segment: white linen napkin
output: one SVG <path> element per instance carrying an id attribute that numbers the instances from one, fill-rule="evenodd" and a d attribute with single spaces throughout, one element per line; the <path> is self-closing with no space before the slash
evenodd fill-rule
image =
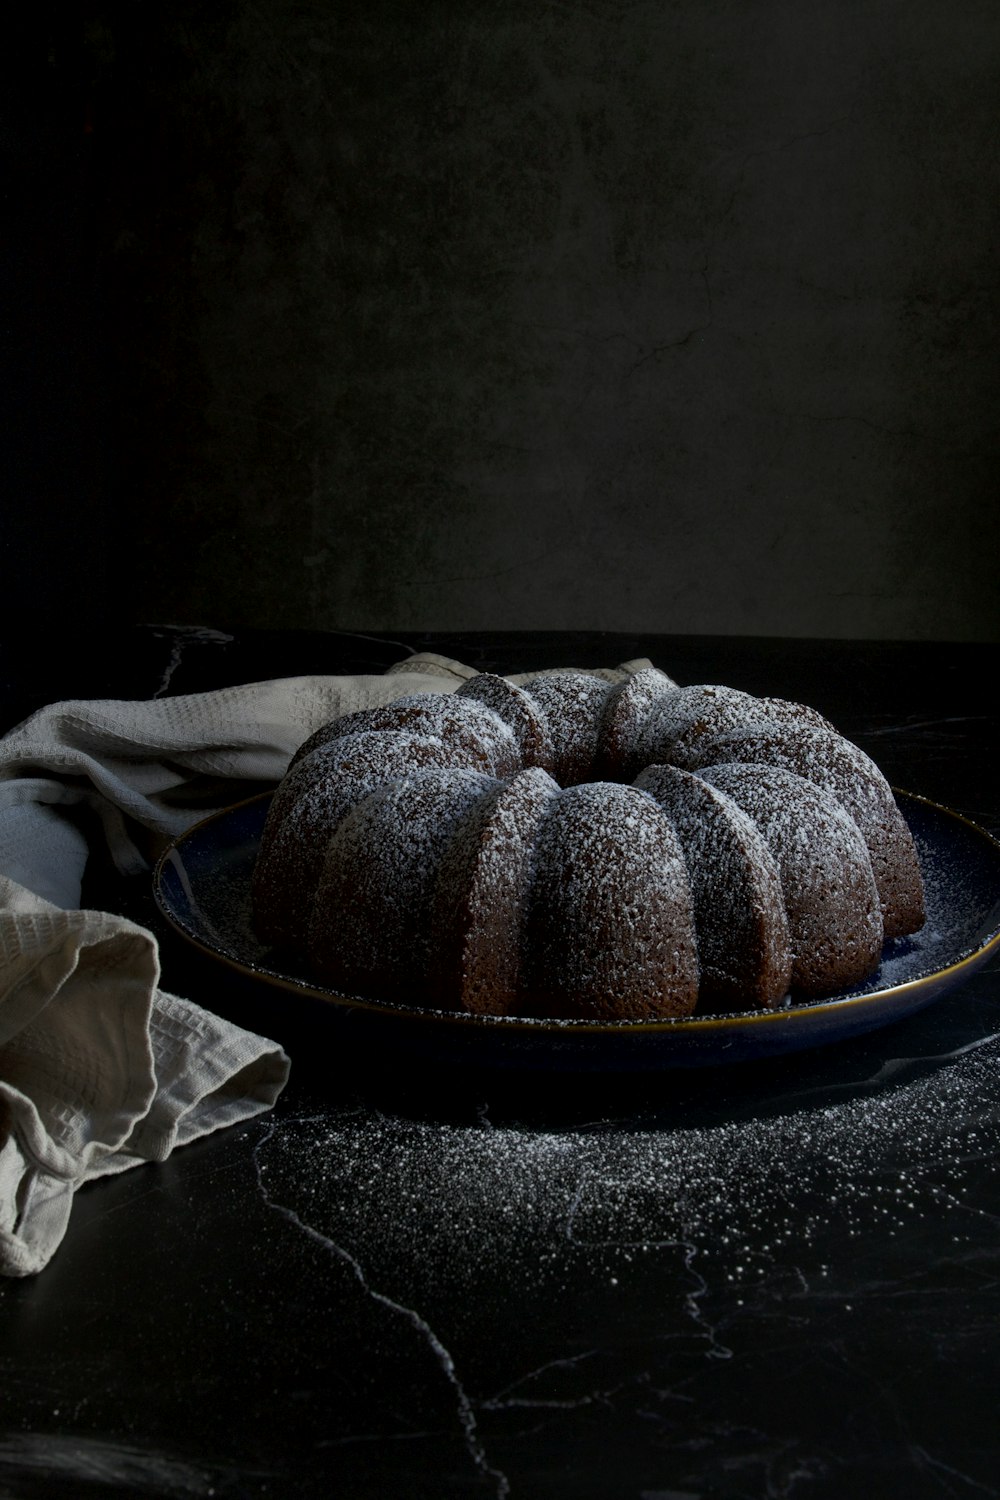
<path id="1" fill-rule="evenodd" d="M 60 702 L 36 713 L 0 740 L 0 1274 L 26 1276 L 44 1268 L 64 1236 L 75 1190 L 86 1180 L 165 1158 L 174 1147 L 270 1108 L 288 1079 L 289 1059 L 278 1046 L 159 988 L 158 944 L 151 933 L 121 916 L 79 909 L 88 838 L 79 825 L 80 808 L 98 814 L 115 866 L 126 875 L 143 872 L 164 845 L 207 814 L 240 799 L 240 782 L 278 781 L 299 744 L 319 726 L 342 713 L 387 702 L 412 691 L 451 692 L 476 670 L 432 653 L 419 653 L 379 676 L 301 677 L 139 702 L 110 700 Z M 613 681 L 650 663 L 642 660 L 596 673 Z"/>
<path id="2" fill-rule="evenodd" d="M 290 1062 L 280 1047 L 159 988 L 158 946 L 152 934 L 121 916 L 78 909 L 88 841 L 74 815 L 81 806 L 98 813 L 117 869 L 134 874 L 146 870 L 157 849 L 212 810 L 240 799 L 239 781 L 278 780 L 302 739 L 336 714 L 391 700 L 408 691 L 452 691 L 471 671 L 424 654 L 383 677 L 298 678 L 149 701 L 62 702 L 41 710 L 0 740 L 0 1274 L 26 1276 L 44 1268 L 64 1236 L 75 1191 L 83 1182 L 146 1161 L 161 1161 L 178 1145 L 270 1108 L 286 1082 Z"/>

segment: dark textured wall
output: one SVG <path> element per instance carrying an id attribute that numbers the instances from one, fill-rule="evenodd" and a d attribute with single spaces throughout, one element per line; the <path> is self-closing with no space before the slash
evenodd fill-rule
<path id="1" fill-rule="evenodd" d="M 104 7 L 91 14 L 84 37 L 93 115 L 109 399 L 106 485 L 127 524 L 135 616 L 171 621 L 366 629 L 550 627 L 958 639 L 997 638 L 997 290 L 1000 16 L 993 0 L 615 0 L 424 3 L 237 3 Z"/>

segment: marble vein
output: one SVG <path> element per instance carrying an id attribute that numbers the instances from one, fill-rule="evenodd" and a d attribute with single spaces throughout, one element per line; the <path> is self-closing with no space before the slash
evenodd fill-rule
<path id="1" fill-rule="evenodd" d="M 351 1271 L 366 1296 L 410 1323 L 426 1341 L 446 1379 L 454 1390 L 458 1418 L 467 1452 L 475 1467 L 484 1478 L 492 1482 L 497 1500 L 505 1500 L 511 1491 L 508 1477 L 490 1464 L 479 1436 L 475 1412 L 450 1353 L 434 1330 L 418 1310 L 407 1306 L 375 1288 L 369 1282 L 362 1263 L 347 1249 L 304 1220 L 295 1210 L 274 1198 L 265 1187 L 260 1153 L 280 1127 L 272 1120 L 254 1148 L 252 1158 L 259 1193 L 266 1206 L 295 1226 L 299 1231 L 342 1261 Z"/>
<path id="2" fill-rule="evenodd" d="M 715 1328 L 704 1315 L 700 1302 L 710 1291 L 709 1283 L 694 1265 L 698 1252 L 697 1246 L 680 1238 L 634 1240 L 620 1237 L 586 1238 L 577 1236 L 574 1231 L 574 1225 L 585 1189 L 598 1180 L 584 1168 L 570 1203 L 565 1226 L 565 1237 L 571 1243 L 593 1247 L 623 1249 L 640 1246 L 644 1251 L 657 1250 L 677 1250 L 681 1252 L 684 1270 L 694 1283 L 693 1289 L 682 1292 L 685 1312 L 698 1328 L 701 1336 L 707 1343 L 706 1357 L 727 1360 L 733 1358 L 733 1350 L 719 1339 Z M 608 1188 L 615 1186 L 609 1182 Z"/>
<path id="3" fill-rule="evenodd" d="M 953 1467 L 936 1458 L 920 1445 L 914 1445 L 913 1454 L 929 1468 L 950 1476 L 960 1481 L 970 1489 L 978 1493 L 996 1497 L 1000 1494 L 1000 1490 L 993 1486 L 981 1483 Z"/>
<path id="4" fill-rule="evenodd" d="M 233 635 L 207 627 L 166 626 L 154 629 L 154 634 L 170 638 L 170 653 L 158 687 L 152 695 L 154 699 L 163 696 L 168 690 L 174 675 L 181 664 L 187 648 L 192 645 L 203 644 L 218 644 L 225 645 L 234 639 Z"/>
<path id="5" fill-rule="evenodd" d="M 515 1394 L 531 1382 L 556 1370 L 574 1370 L 586 1360 L 595 1358 L 600 1352 L 591 1348 L 574 1356 L 567 1356 L 550 1360 L 518 1377 L 494 1395 L 481 1403 L 483 1410 L 507 1410 L 515 1407 L 570 1410 L 610 1400 L 613 1390 L 588 1392 L 580 1396 L 567 1398 L 546 1398 Z"/>

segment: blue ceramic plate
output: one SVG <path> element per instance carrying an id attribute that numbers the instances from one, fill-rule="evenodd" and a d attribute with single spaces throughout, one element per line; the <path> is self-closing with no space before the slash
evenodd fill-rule
<path id="1" fill-rule="evenodd" d="M 351 1032 L 405 1050 L 487 1066 L 608 1071 L 723 1064 L 766 1057 L 853 1037 L 914 1013 L 964 981 L 1000 947 L 1000 843 L 954 812 L 913 795 L 897 792 L 898 802 L 913 832 L 924 876 L 928 914 L 925 928 L 915 936 L 888 944 L 880 968 L 864 986 L 825 1000 L 776 1011 L 649 1022 L 596 1023 L 473 1016 L 397 1005 L 338 994 L 278 965 L 271 953 L 254 938 L 250 917 L 250 877 L 271 794 L 265 794 L 222 811 L 194 826 L 164 853 L 154 873 L 154 895 L 165 918 L 191 943 L 255 983 L 273 988 L 275 999 L 298 996 L 304 1005 L 324 1004 L 333 1022 L 349 1024 Z"/>

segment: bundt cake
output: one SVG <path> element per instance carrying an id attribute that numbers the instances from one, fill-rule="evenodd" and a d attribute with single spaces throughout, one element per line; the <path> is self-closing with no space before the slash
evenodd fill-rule
<path id="1" fill-rule="evenodd" d="M 318 981 L 344 994 L 481 1014 L 624 1021 L 768 1008 L 832 994 L 866 980 L 878 967 L 885 941 L 915 932 L 924 922 L 922 883 L 912 837 L 884 778 L 871 760 L 810 707 L 718 686 L 681 687 L 656 668 L 642 667 L 616 683 L 583 671 L 545 672 L 521 687 L 490 673 L 469 678 L 454 694 L 417 693 L 330 722 L 302 745 L 273 797 L 255 866 L 252 895 L 255 929 L 262 942 L 289 953 Z"/>

